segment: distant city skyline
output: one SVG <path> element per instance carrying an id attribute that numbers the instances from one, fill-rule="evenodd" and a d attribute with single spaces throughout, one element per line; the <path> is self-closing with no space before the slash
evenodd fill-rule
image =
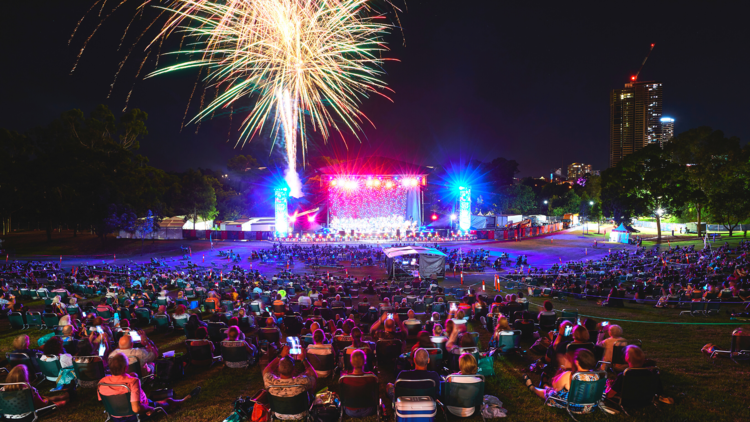
<path id="1" fill-rule="evenodd" d="M 658 81 L 632 81 L 625 84 L 624 88 L 612 90 L 610 96 L 610 131 L 609 154 L 609 167 L 614 167 L 628 155 L 634 153 L 652 143 L 658 143 L 662 141 L 662 124 L 663 84 Z"/>

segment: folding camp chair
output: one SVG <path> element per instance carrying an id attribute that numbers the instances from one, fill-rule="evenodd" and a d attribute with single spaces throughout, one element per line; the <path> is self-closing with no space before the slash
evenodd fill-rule
<path id="1" fill-rule="evenodd" d="M 378 378 L 375 374 L 355 375 L 344 375 L 339 378 L 338 382 L 340 386 L 339 390 L 339 395 L 341 402 L 341 412 L 339 422 L 343 421 L 346 414 L 345 409 L 346 407 L 358 409 L 368 409 L 375 408 L 378 422 L 382 419 L 384 412 L 379 395 L 379 389 Z M 345 384 L 346 379 L 354 379 L 358 381 L 354 384 Z M 366 378 L 372 381 L 365 383 L 360 382 Z"/>
<path id="2" fill-rule="evenodd" d="M 578 422 L 573 413 L 578 414 L 590 413 L 598 404 L 602 400 L 602 396 L 606 386 L 606 374 L 602 371 L 592 371 L 588 372 L 578 372 L 572 376 L 570 390 L 565 398 L 549 396 L 544 404 L 553 401 L 565 408 L 573 420 Z M 586 381 L 587 378 L 599 377 L 594 381 Z"/>
<path id="3" fill-rule="evenodd" d="M 4 416 L 9 420 L 13 420 L 13 416 L 29 414 L 33 414 L 33 418 L 31 422 L 37 421 L 39 417 L 39 413 L 57 409 L 55 404 L 36 409 L 34 403 L 32 388 L 29 383 L 22 382 L 20 383 L 1 383 L 0 388 L 5 389 L 12 385 L 22 385 L 27 387 L 19 390 L 5 391 L 0 391 L 0 407 Z"/>
<path id="4" fill-rule="evenodd" d="M 286 415 L 297 415 L 304 414 L 306 420 L 311 420 L 310 416 L 311 404 L 308 394 L 304 386 L 298 385 L 290 385 L 274 386 L 272 385 L 267 388 L 269 392 L 270 409 L 273 416 L 282 419 Z M 302 389 L 302 392 L 292 397 L 283 397 L 275 396 L 271 393 L 273 389 L 289 389 L 291 388 L 298 388 Z"/>
<path id="5" fill-rule="evenodd" d="M 690 310 L 681 311 L 680 314 L 681 315 L 688 313 L 692 316 L 694 316 L 697 314 L 703 314 L 705 317 L 705 310 L 704 310 L 706 303 L 704 302 L 691 302 L 690 305 Z"/>
<path id="6" fill-rule="evenodd" d="M 483 375 L 449 375 L 450 381 L 443 382 L 442 402 L 446 409 L 450 409 L 451 407 L 465 409 L 472 409 L 471 413 L 467 417 L 478 414 L 484 419 L 481 410 L 484 395 L 485 379 Z M 456 378 L 470 379 L 477 378 L 481 381 L 465 382 L 455 382 Z M 454 414 L 454 416 L 463 416 Z"/>
<path id="7" fill-rule="evenodd" d="M 104 405 L 107 416 L 106 422 L 113 420 L 118 420 L 118 418 L 135 416 L 139 422 L 141 421 L 140 416 L 133 411 L 130 401 L 131 392 L 129 386 L 122 384 L 114 384 L 102 383 L 98 385 L 97 389 Z M 100 390 L 103 385 L 112 388 L 121 388 L 125 390 L 124 393 L 113 395 L 102 395 Z M 155 411 L 160 411 L 167 415 L 166 411 L 160 407 L 155 407 Z"/>
<path id="8" fill-rule="evenodd" d="M 658 368 L 628 368 L 618 377 L 622 377 L 622 386 L 616 397 L 609 399 L 617 404 L 626 415 L 630 416 L 627 412 L 626 407 L 631 408 L 641 408 L 651 404 L 655 405 L 661 390 L 661 386 L 660 373 Z"/>
<path id="9" fill-rule="evenodd" d="M 102 378 L 106 377 L 106 373 L 103 360 L 97 356 L 81 356 L 75 358 L 73 362 L 74 371 L 80 387 L 85 388 L 94 388 Z M 80 362 L 78 361 L 88 357 L 89 362 Z"/>

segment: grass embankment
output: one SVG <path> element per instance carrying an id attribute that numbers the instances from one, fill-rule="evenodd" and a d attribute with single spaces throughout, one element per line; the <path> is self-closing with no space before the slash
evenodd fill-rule
<path id="1" fill-rule="evenodd" d="M 666 395 L 675 398 L 676 405 L 665 405 L 636 412 L 631 419 L 624 415 L 610 416 L 599 412 L 581 417 L 582 421 L 606 420 L 681 421 L 729 421 L 736 422 L 750 418 L 748 380 L 749 370 L 746 364 L 735 364 L 728 360 L 712 363 L 701 354 L 700 349 L 705 344 L 711 342 L 727 349 L 734 325 L 674 325 L 669 322 L 688 323 L 729 323 L 727 316 L 701 317 L 679 316 L 679 311 L 674 309 L 656 309 L 648 305 L 629 304 L 625 309 L 601 308 L 592 301 L 571 299 L 566 303 L 556 303 L 557 308 L 577 308 L 582 315 L 590 315 L 599 320 L 608 320 L 623 326 L 626 339 L 640 339 L 648 357 L 656 360 L 661 370 Z M 207 370 L 187 367 L 184 379 L 174 385 L 175 397 L 182 397 L 196 385 L 202 385 L 203 391 L 199 397 L 170 412 L 169 420 L 190 421 L 221 421 L 231 413 L 233 400 L 240 395 L 251 395 L 263 386 L 259 367 L 235 371 L 219 364 Z M 543 403 L 521 385 L 522 372 L 536 357 L 528 353 L 523 357 L 500 358 L 496 362 L 496 376 L 487 380 L 486 393 L 500 398 L 509 412 L 509 420 L 540 421 L 565 421 L 570 419 L 564 411 L 545 407 Z M 51 421 L 92 422 L 103 419 L 103 406 L 97 401 L 94 389 L 79 389 L 79 398 L 45 419 Z M 183 350 L 184 337 L 176 334 L 154 334 L 148 333 L 162 351 Z M 0 331 L 0 347 L 4 353 L 9 350 L 12 339 L 20 333 L 10 329 L 4 319 Z M 385 383 L 394 381 L 395 373 L 383 371 L 381 375 L 381 396 L 389 407 L 390 403 L 385 397 Z M 480 332 L 482 344 L 487 345 L 488 332 L 472 323 L 471 330 Z M 25 330 L 34 344 L 46 331 Z M 318 390 L 327 386 L 337 387 L 329 380 L 319 380 Z M 50 383 L 44 383 L 40 389 L 41 394 L 49 394 Z M 33 309 L 39 309 L 43 304 L 39 301 L 26 304 Z M 532 297 L 532 303 L 540 304 L 543 300 Z M 522 344 L 526 349 L 531 344 Z"/>

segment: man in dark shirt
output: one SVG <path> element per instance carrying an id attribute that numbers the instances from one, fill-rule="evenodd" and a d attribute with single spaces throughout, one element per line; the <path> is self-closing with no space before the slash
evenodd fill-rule
<path id="1" fill-rule="evenodd" d="M 397 377 L 397 380 L 432 380 L 435 382 L 432 398 L 436 400 L 439 390 L 439 386 L 443 379 L 435 372 L 427 369 L 430 361 L 429 353 L 424 348 L 419 348 L 414 353 L 414 370 L 405 370 L 400 372 Z M 408 388 L 419 389 L 427 389 L 432 387 L 432 383 L 426 382 L 416 382 L 408 383 Z M 387 391 L 389 396 L 393 401 L 395 389 L 393 384 L 388 384 Z"/>

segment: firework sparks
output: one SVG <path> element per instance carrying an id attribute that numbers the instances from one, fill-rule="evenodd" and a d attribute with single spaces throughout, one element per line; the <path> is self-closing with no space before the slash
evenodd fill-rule
<path id="1" fill-rule="evenodd" d="M 391 28 L 380 15 L 373 16 L 367 6 L 367 0 L 270 0 L 260 1 L 238 0 L 219 2 L 200 0 L 175 1 L 168 9 L 173 15 L 162 30 L 162 37 L 179 27 L 191 38 L 185 48 L 171 54 L 188 54 L 191 59 L 155 71 L 149 77 L 196 67 L 207 69 L 206 85 L 217 89 L 218 96 L 199 111 L 193 122 L 199 122 L 209 117 L 217 109 L 230 107 L 238 100 L 251 97 L 255 100 L 254 106 L 241 124 L 239 142 L 245 143 L 262 130 L 267 122 L 273 122 L 272 133 L 284 142 L 290 170 L 296 174 L 297 142 L 301 144 L 303 157 L 307 148 L 306 126 L 319 133 L 325 141 L 332 131 L 341 133 L 345 130 L 357 134 L 367 117 L 358 109 L 362 99 L 387 89 L 381 78 L 382 52 L 386 50 L 382 38 Z"/>

